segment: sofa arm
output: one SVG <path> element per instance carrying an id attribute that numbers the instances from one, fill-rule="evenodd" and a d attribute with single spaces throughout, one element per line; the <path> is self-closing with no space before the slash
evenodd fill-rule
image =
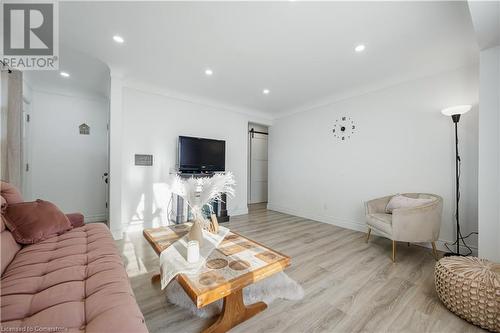
<path id="1" fill-rule="evenodd" d="M 393 209 L 392 227 L 394 239 L 401 241 L 414 242 L 430 242 L 438 240 L 440 231 L 442 215 L 442 199 L 440 198 L 434 202 L 418 207 Z"/>
<path id="2" fill-rule="evenodd" d="M 79 213 L 69 213 L 71 214 L 66 214 L 67 217 L 74 228 L 83 226 L 84 224 L 84 218 L 83 214 Z"/>
<path id="3" fill-rule="evenodd" d="M 385 213 L 385 210 L 387 205 L 392 197 L 392 196 L 393 195 L 380 198 L 375 199 L 365 202 L 365 211 L 366 215 L 370 214 L 379 213 Z"/>

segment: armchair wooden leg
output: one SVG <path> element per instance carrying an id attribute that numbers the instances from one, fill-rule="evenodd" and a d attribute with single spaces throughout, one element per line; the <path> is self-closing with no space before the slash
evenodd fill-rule
<path id="1" fill-rule="evenodd" d="M 435 242 L 431 242 L 432 246 L 433 255 L 436 261 L 439 259 L 438 256 L 438 254 L 436 248 Z"/>
<path id="2" fill-rule="evenodd" d="M 368 231 L 366 239 L 366 243 L 368 243 L 370 236 L 371 232 L 371 228 L 368 228 Z"/>
<path id="3" fill-rule="evenodd" d="M 396 241 L 393 240 L 392 243 L 392 261 L 395 262 L 396 250 Z"/>

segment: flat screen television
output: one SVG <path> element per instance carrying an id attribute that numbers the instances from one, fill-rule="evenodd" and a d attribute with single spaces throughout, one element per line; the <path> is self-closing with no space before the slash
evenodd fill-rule
<path id="1" fill-rule="evenodd" d="M 178 149 L 179 172 L 206 172 L 225 171 L 225 141 L 201 138 L 183 136 L 179 136 Z"/>

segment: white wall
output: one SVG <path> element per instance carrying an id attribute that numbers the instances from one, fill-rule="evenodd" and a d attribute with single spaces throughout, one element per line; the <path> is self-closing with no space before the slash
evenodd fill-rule
<path id="1" fill-rule="evenodd" d="M 500 46 L 493 48 L 482 50 L 480 56 L 480 92 L 479 145 L 479 255 L 496 262 L 500 262 L 500 133 Z"/>
<path id="2" fill-rule="evenodd" d="M 34 90 L 32 95 L 30 128 L 31 132 L 30 148 L 32 152 L 30 167 L 31 179 L 31 197 L 26 200 L 39 198 L 53 202 L 65 212 L 83 212 L 86 222 L 95 221 L 102 221 L 106 219 L 105 196 L 105 186 L 101 177 L 104 172 L 108 170 L 107 161 L 107 140 L 108 102 L 105 98 L 64 95 L 51 92 L 45 92 Z M 80 135 L 78 126 L 83 123 L 87 123 L 90 127 L 90 135 Z"/>
<path id="3" fill-rule="evenodd" d="M 269 208 L 357 230 L 366 231 L 363 202 L 370 199 L 399 192 L 427 192 L 439 194 L 444 198 L 444 211 L 440 239 L 452 241 L 454 237 L 455 162 L 453 125 L 451 120 L 440 113 L 441 108 L 458 104 L 474 104 L 472 111 L 461 117 L 459 134 L 461 142 L 462 162 L 461 212 L 462 230 L 464 234 L 477 230 L 477 129 L 478 71 L 475 66 L 403 83 L 275 120 L 270 130 L 269 143 Z M 334 138 L 331 131 L 335 120 L 343 116 L 352 117 L 357 125 L 356 134 L 347 142 L 340 142 Z M 467 242 L 475 247 L 477 240 L 471 237 Z"/>
<path id="4" fill-rule="evenodd" d="M 154 226 L 167 223 L 167 209 L 170 199 L 170 194 L 167 189 L 166 182 L 170 172 L 174 169 L 176 163 L 178 135 L 183 135 L 226 140 L 226 170 L 234 173 L 237 182 L 235 198 L 228 198 L 229 215 L 247 214 L 247 155 L 248 121 L 256 120 L 248 115 L 184 99 L 170 97 L 159 93 L 147 92 L 141 89 L 124 86 L 122 92 L 122 129 L 121 208 L 121 218 L 123 231 L 135 226 L 141 227 Z M 152 167 L 134 166 L 134 154 L 153 154 L 154 163 Z M 117 229 L 116 222 L 112 219 L 112 231 Z M 112 91 L 111 102 L 114 99 Z M 118 237 L 116 230 L 113 234 Z"/>

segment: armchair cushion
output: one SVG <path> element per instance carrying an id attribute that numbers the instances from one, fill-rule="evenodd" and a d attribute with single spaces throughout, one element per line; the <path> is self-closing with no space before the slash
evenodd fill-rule
<path id="1" fill-rule="evenodd" d="M 434 201 L 434 199 L 430 198 L 413 198 L 398 194 L 398 195 L 393 196 L 388 203 L 385 209 L 386 213 L 392 214 L 390 213 L 392 213 L 394 209 L 416 207 L 424 205 Z"/>
<path id="2" fill-rule="evenodd" d="M 380 198 L 375 199 L 365 202 L 365 208 L 366 214 L 381 213 L 385 213 L 385 209 L 389 201 L 392 197 L 392 195 Z"/>
<path id="3" fill-rule="evenodd" d="M 375 213 L 371 214 L 367 214 L 367 224 L 375 228 L 376 229 L 385 233 L 389 236 L 392 234 L 392 215 L 388 214 L 380 213 Z"/>

